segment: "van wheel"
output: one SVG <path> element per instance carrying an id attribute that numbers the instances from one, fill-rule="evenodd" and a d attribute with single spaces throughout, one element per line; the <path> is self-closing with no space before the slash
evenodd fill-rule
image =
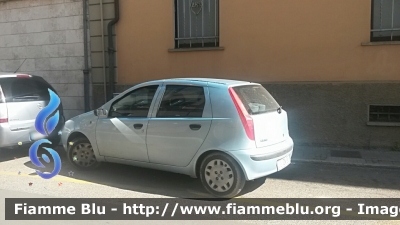
<path id="1" fill-rule="evenodd" d="M 201 181 L 206 190 L 212 194 L 216 197 L 221 198 L 232 198 L 241 192 L 244 186 L 246 181 L 242 170 L 238 164 L 234 159 L 227 155 L 222 153 L 213 153 L 205 157 L 205 158 L 202 162 L 200 169 L 200 175 Z"/>
<path id="2" fill-rule="evenodd" d="M 78 169 L 83 170 L 89 170 L 97 168 L 101 163 L 97 161 L 91 144 L 89 140 L 85 138 L 79 138 L 72 140 L 73 144 L 73 145 L 68 148 L 67 156 L 72 165 Z"/>

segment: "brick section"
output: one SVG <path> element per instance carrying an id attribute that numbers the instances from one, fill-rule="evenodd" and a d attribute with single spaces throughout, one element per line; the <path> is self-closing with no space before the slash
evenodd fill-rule
<path id="1" fill-rule="evenodd" d="M 41 76 L 54 86 L 62 99 L 67 119 L 84 111 L 83 84 L 84 55 L 83 34 L 83 4 L 82 0 L 14 0 L 12 1 L 0 2 L 0 71 L 13 72 L 26 60 L 24 64 L 20 68 L 19 72 L 27 73 Z"/>

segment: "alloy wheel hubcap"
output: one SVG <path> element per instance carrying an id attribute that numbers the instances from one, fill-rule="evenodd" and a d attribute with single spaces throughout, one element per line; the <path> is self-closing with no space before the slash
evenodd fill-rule
<path id="1" fill-rule="evenodd" d="M 83 167 L 88 167 L 92 165 L 96 162 L 96 160 L 92 146 L 88 143 L 80 143 L 82 144 L 78 144 L 72 151 L 72 158 L 75 164 L 76 164 Z"/>
<path id="2" fill-rule="evenodd" d="M 233 172 L 231 168 L 225 161 L 219 159 L 217 160 L 213 160 L 208 163 L 205 169 L 205 178 L 207 183 L 214 191 L 221 192 L 225 192 L 229 190 L 232 186 L 234 181 L 234 176 Z"/>

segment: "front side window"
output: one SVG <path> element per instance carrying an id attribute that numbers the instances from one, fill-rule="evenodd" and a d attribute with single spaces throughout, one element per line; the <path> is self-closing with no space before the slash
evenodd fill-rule
<path id="1" fill-rule="evenodd" d="M 213 47 L 219 47 L 219 0 L 175 0 L 175 48 L 190 48 Z"/>
<path id="2" fill-rule="evenodd" d="M 178 118 L 182 117 L 197 118 L 202 117 L 205 105 L 205 101 L 204 88 L 202 87 L 191 86 L 177 85 L 167 85 L 164 95 L 157 114 L 157 118 Z"/>
<path id="3" fill-rule="evenodd" d="M 109 117 L 127 117 L 144 118 L 148 117 L 149 112 L 151 104 L 153 100 L 158 87 L 158 84 L 153 86 L 149 86 L 140 88 L 133 91 L 128 94 L 122 98 L 116 101 L 111 107 L 110 113 Z"/>
<path id="4" fill-rule="evenodd" d="M 382 41 L 400 41 L 400 0 L 372 0 L 372 20 L 371 24 L 372 28 L 371 33 L 371 42 Z"/>

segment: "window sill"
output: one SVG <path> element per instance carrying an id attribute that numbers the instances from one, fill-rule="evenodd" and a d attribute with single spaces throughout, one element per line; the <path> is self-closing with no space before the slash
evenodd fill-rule
<path id="1" fill-rule="evenodd" d="M 391 127 L 397 127 L 399 126 L 400 128 L 400 123 L 394 122 L 367 122 L 367 125 L 370 126 L 376 126 Z"/>
<path id="2" fill-rule="evenodd" d="M 207 47 L 203 48 L 182 48 L 172 49 L 168 49 L 168 52 L 183 52 L 200 51 L 220 51 L 224 50 L 224 47 Z"/>
<path id="3" fill-rule="evenodd" d="M 400 45 L 400 41 L 386 41 L 382 42 L 364 42 L 360 44 L 363 46 L 373 46 L 388 45 Z"/>

